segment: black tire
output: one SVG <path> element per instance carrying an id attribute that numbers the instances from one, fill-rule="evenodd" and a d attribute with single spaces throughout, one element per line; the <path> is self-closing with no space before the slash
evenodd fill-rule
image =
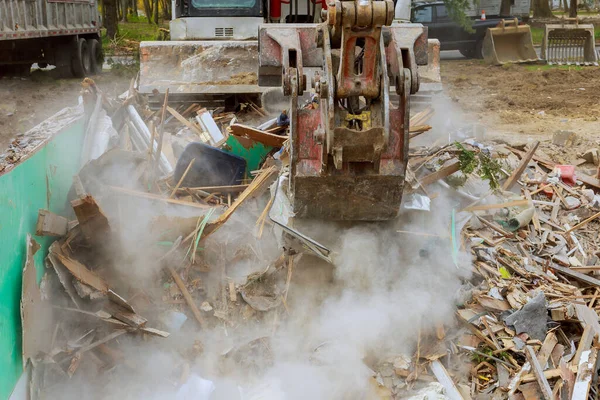
<path id="1" fill-rule="evenodd" d="M 82 78 L 86 76 L 90 73 L 91 59 L 88 44 L 86 40 L 80 37 L 75 43 L 72 50 L 71 67 L 73 75 L 77 78 Z"/>
<path id="2" fill-rule="evenodd" d="M 479 39 L 481 40 L 478 40 L 475 46 L 475 49 L 473 57 L 477 59 L 482 59 L 484 58 L 483 53 L 483 49 L 482 51 L 483 45 L 483 39 Z"/>
<path id="3" fill-rule="evenodd" d="M 472 48 L 468 48 L 470 49 L 462 49 L 458 51 L 465 57 L 470 59 L 473 58 L 474 58 L 475 50 Z"/>
<path id="4" fill-rule="evenodd" d="M 90 58 L 90 74 L 100 74 L 102 71 L 102 67 L 104 59 L 102 48 L 100 42 L 96 39 L 88 39 L 88 43 Z"/>

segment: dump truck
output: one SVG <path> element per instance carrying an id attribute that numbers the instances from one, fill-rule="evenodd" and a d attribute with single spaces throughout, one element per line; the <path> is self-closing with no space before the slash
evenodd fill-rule
<path id="1" fill-rule="evenodd" d="M 0 0 L 0 76 L 10 74 L 28 74 L 33 63 L 37 63 L 41 68 L 54 64 L 62 77 L 74 76 L 79 78 L 100 72 L 102 67 L 102 49 L 100 37 L 101 23 L 96 0 L 59 1 L 47 0 Z"/>

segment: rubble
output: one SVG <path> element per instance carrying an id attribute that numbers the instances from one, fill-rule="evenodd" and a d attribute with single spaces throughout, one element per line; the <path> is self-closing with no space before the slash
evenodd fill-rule
<path id="1" fill-rule="evenodd" d="M 310 285 L 292 287 L 301 254 L 335 265 L 342 256 L 296 227 L 284 189 L 288 176 L 288 127 L 249 102 L 244 111 L 206 110 L 198 105 L 169 107 L 167 95 L 161 110 L 151 111 L 133 90 L 120 105 L 95 95 L 84 107 L 107 106 L 120 140 L 84 166 L 75 181 L 71 197 L 72 215 L 57 216 L 41 209 L 37 233 L 56 237 L 45 262 L 49 291 L 36 285 L 31 268 L 26 264 L 23 284 L 24 358 L 31 361 L 33 394 L 52 393 L 52 385 L 38 377 L 58 374 L 52 384 L 68 382 L 131 367 L 125 343 L 135 341 L 160 348 L 160 340 L 177 349 L 186 361 L 164 378 L 174 389 L 172 398 L 204 398 L 219 390 L 216 376 L 190 372 L 190 366 L 204 350 L 206 335 L 224 332 L 218 359 L 219 373 L 252 376 L 238 392 L 285 392 L 277 381 L 252 385 L 275 364 L 276 330 L 291 316 L 288 293 L 311 291 Z M 457 295 L 454 323 L 436 324 L 423 314 L 415 324 L 414 344 L 384 358 L 362 358 L 363 368 L 370 369 L 375 398 L 446 399 L 586 399 L 599 392 L 596 368 L 600 329 L 598 314 L 600 293 L 598 235 L 600 220 L 597 180 L 576 170 L 552 174 L 557 165 L 539 153 L 540 141 L 518 149 L 505 144 L 464 141 L 411 150 L 403 211 L 417 219 L 437 210 L 436 197 L 447 196 L 452 199 L 448 232 L 397 230 L 407 241 L 428 240 L 418 248 L 419 262 L 434 263 L 433 249 L 444 249 L 443 266 L 463 273 L 463 287 Z M 171 140 L 166 137 L 178 137 L 187 147 L 197 145 L 244 159 L 244 168 L 230 180 L 200 181 L 202 174 L 192 177 L 201 157 L 167 157 Z M 53 310 L 51 323 L 56 333 L 42 347 L 32 335 L 32 309 L 41 303 Z M 303 354 L 328 377 L 330 350 L 342 354 L 334 337 Z M 433 111 L 428 109 L 411 118 L 411 134 L 422 136 L 433 129 L 427 122 Z M 247 239 L 244 246 L 234 246 L 218 234 L 226 224 L 238 224 L 237 236 Z M 134 269 L 146 268 L 148 280 L 135 281 Z M 385 266 L 361 265 L 361 273 Z M 244 332 L 243 340 L 228 337 L 233 332 Z M 205 171 L 220 169 L 212 160 Z M 29 243 L 29 260 L 36 249 Z M 269 242 L 260 246 L 251 240 Z M 310 314 L 298 316 L 310 321 Z M 338 335 L 352 335 L 351 329 Z"/>

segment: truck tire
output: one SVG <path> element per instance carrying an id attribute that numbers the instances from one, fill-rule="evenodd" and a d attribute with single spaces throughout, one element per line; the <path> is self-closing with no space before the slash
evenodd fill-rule
<path id="1" fill-rule="evenodd" d="M 475 50 L 474 48 L 471 48 L 467 49 L 462 49 L 458 51 L 465 57 L 469 59 L 474 58 Z"/>
<path id="2" fill-rule="evenodd" d="M 103 60 L 104 60 L 102 49 L 100 42 L 96 39 L 88 39 L 88 45 L 90 57 L 90 74 L 100 74 L 102 71 Z"/>
<path id="3" fill-rule="evenodd" d="M 483 39 L 479 39 L 481 40 L 478 40 L 475 46 L 474 57 L 474 58 L 479 59 L 483 59 L 483 53 L 482 49 L 483 45 Z"/>
<path id="4" fill-rule="evenodd" d="M 86 76 L 90 73 L 91 60 L 90 53 L 87 41 L 83 38 L 79 38 L 75 43 L 75 46 L 73 46 L 71 57 L 71 67 L 73 75 L 77 78 L 82 78 Z"/>

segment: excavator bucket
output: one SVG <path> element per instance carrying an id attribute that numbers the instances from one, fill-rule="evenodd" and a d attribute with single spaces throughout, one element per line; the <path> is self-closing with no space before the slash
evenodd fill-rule
<path id="1" fill-rule="evenodd" d="M 581 25 L 577 23 L 573 25 L 557 24 L 546 25 L 541 55 L 542 59 L 546 59 L 549 64 L 571 64 L 598 65 L 598 59 L 595 47 L 594 25 L 590 24 Z"/>
<path id="2" fill-rule="evenodd" d="M 205 100 L 210 100 L 216 106 L 228 96 L 237 95 L 261 94 L 263 89 L 258 86 L 258 41 L 149 41 L 140 43 L 140 93 L 151 95 L 155 89 L 162 94 L 169 88 L 169 98 L 175 102 L 180 101 L 192 100 L 200 96 Z"/>
<path id="3" fill-rule="evenodd" d="M 494 28 L 488 28 L 483 43 L 482 51 L 485 61 L 490 64 L 496 65 L 500 65 L 508 63 L 527 63 L 540 61 L 533 46 L 531 31 L 529 25 L 519 25 L 516 18 L 513 20 L 503 20 Z"/>

